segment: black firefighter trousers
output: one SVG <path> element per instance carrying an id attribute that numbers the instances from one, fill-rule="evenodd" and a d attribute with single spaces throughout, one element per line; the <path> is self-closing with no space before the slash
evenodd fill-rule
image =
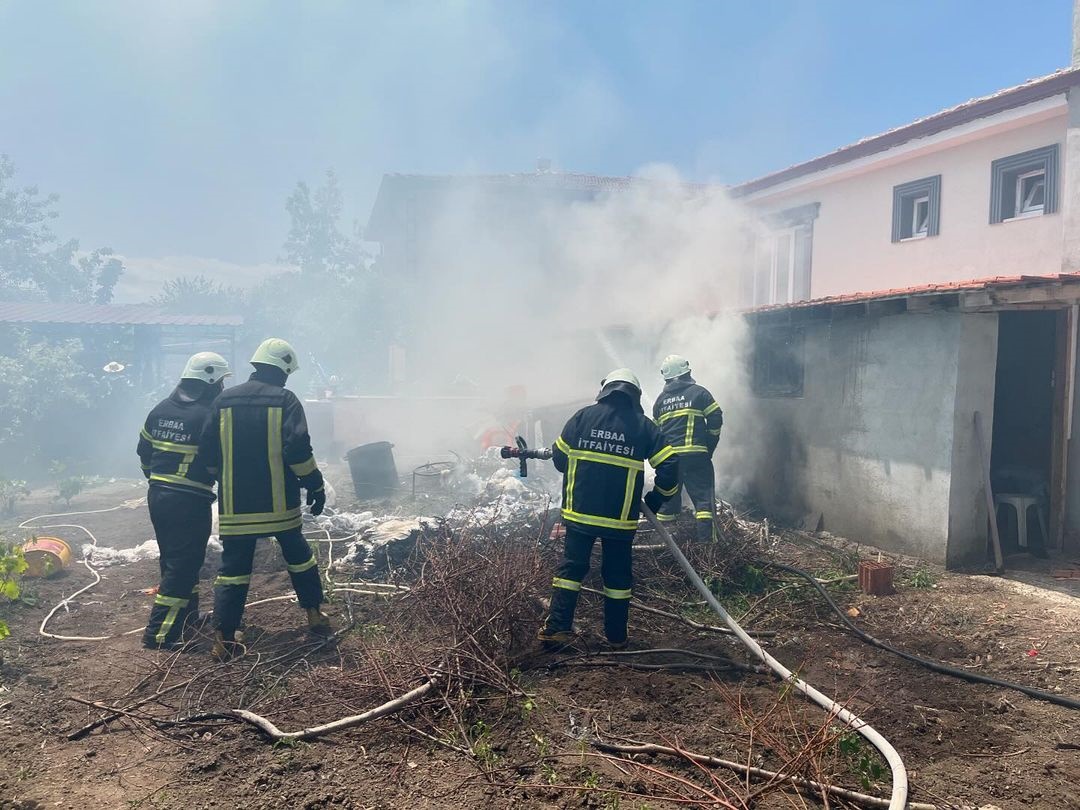
<path id="1" fill-rule="evenodd" d="M 596 537 L 585 528 L 566 523 L 564 558 L 554 577 L 550 610 L 546 624 L 547 634 L 571 631 L 580 589 L 590 566 L 590 557 Z M 601 570 L 604 587 L 604 629 L 607 640 L 614 644 L 623 644 L 627 638 L 627 626 L 632 584 L 631 538 L 602 538 L 602 559 Z"/>
<path id="2" fill-rule="evenodd" d="M 148 507 L 159 550 L 160 580 L 158 590 L 143 637 L 143 646 L 169 648 L 180 640 L 185 623 L 191 617 L 198 618 L 198 579 L 212 525 L 212 500 L 205 495 L 151 484 L 148 491 Z"/>
<path id="3" fill-rule="evenodd" d="M 223 548 L 220 571 L 215 581 L 214 626 L 227 639 L 232 639 L 234 633 L 240 627 L 251 579 L 255 549 L 260 536 L 221 536 Z M 316 559 L 302 533 L 301 527 L 275 534 L 300 606 L 304 608 L 316 608 L 325 600 Z"/>
<path id="4" fill-rule="evenodd" d="M 666 522 L 676 521 L 681 511 L 683 488 L 693 503 L 697 541 L 708 542 L 715 539 L 714 515 L 715 511 L 715 475 L 710 454 L 705 452 L 682 453 L 678 457 L 678 468 L 679 482 L 678 491 L 661 508 L 657 516 L 659 520 Z"/>

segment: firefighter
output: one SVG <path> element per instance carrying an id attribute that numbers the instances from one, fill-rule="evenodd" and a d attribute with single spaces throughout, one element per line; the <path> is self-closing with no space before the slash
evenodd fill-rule
<path id="1" fill-rule="evenodd" d="M 692 379 L 689 361 L 678 355 L 668 355 L 661 364 L 661 374 L 667 383 L 653 407 L 653 418 L 679 458 L 679 493 L 668 501 L 657 516 L 661 521 L 676 521 L 681 509 L 681 492 L 684 487 L 694 506 L 697 539 L 706 542 L 715 539 L 715 488 L 712 456 L 719 441 L 724 415 L 710 392 Z"/>
<path id="2" fill-rule="evenodd" d="M 198 575 L 203 563 L 212 522 L 213 480 L 198 453 L 198 443 L 217 396 L 222 392 L 224 378 L 231 375 L 227 361 L 214 352 L 201 352 L 190 357 L 174 391 L 151 410 L 141 430 L 137 448 L 144 476 L 149 480 L 148 505 L 159 549 L 160 581 L 143 639 L 146 648 L 172 648 L 180 641 L 186 625 L 198 618 Z"/>
<path id="3" fill-rule="evenodd" d="M 665 441 L 659 429 L 646 417 L 640 404 L 641 390 L 637 377 L 628 369 L 617 369 L 606 376 L 595 404 L 579 410 L 566 424 L 553 449 L 553 463 L 563 475 L 562 517 L 565 528 L 565 557 L 553 580 L 550 612 L 538 636 L 544 647 L 555 648 L 573 639 L 572 623 L 581 586 L 589 567 L 592 547 L 598 537 L 602 544 L 602 575 L 604 587 L 604 630 L 608 643 L 615 648 L 626 646 L 628 614 L 632 583 L 631 545 L 637 527 L 646 459 L 656 470 L 654 489 L 643 498 L 653 512 L 677 491 L 677 462 L 673 448 Z"/>
<path id="4" fill-rule="evenodd" d="M 250 360 L 255 369 L 247 382 L 230 388 L 217 399 L 200 444 L 200 453 L 210 471 L 217 477 L 219 500 L 219 534 L 223 547 L 220 572 L 215 581 L 214 624 L 216 629 L 213 656 L 224 660 L 234 653 L 250 582 L 257 539 L 272 536 L 277 539 L 294 589 L 313 633 L 326 634 L 331 630 L 328 617 L 319 610 L 324 594 L 314 556 L 301 531 L 301 488 L 306 489 L 306 501 L 313 515 L 320 515 L 326 500 L 322 475 L 314 459 L 304 411 L 299 399 L 285 387 L 288 376 L 300 368 L 296 352 L 287 341 L 273 337 L 262 342 Z"/>

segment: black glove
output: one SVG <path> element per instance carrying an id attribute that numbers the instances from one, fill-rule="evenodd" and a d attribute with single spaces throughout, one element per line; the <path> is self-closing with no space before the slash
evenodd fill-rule
<path id="1" fill-rule="evenodd" d="M 643 499 L 645 504 L 654 514 L 658 512 L 662 505 L 665 503 L 666 499 L 658 490 L 654 489 L 645 495 Z"/>
<path id="2" fill-rule="evenodd" d="M 310 511 L 313 516 L 317 516 L 321 514 L 326 502 L 326 495 L 324 487 L 320 487 L 316 490 L 307 490 L 306 497 L 306 504 L 310 507 Z"/>

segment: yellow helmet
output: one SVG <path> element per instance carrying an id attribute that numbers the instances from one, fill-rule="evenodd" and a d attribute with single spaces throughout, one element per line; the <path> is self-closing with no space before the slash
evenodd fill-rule
<path id="1" fill-rule="evenodd" d="M 298 357 L 291 344 L 281 338 L 268 338 L 261 343 L 250 360 L 251 364 L 263 364 L 277 367 L 287 374 L 291 374 L 300 368 Z"/>
<path id="2" fill-rule="evenodd" d="M 212 352 L 200 352 L 190 357 L 181 375 L 181 379 L 191 379 L 200 380 L 212 385 L 232 374 L 227 361 L 219 354 Z"/>

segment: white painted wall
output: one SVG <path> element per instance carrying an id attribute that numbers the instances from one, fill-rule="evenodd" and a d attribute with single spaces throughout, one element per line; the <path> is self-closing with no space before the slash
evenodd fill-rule
<path id="1" fill-rule="evenodd" d="M 831 177 L 808 178 L 809 187 L 763 192 L 747 201 L 763 213 L 772 213 L 808 203 L 820 202 L 820 214 L 814 223 L 811 298 L 1001 275 L 1058 273 L 1062 269 L 1063 219 L 1061 213 L 989 225 L 991 162 L 995 159 L 1055 143 L 1062 144 L 1061 159 L 1065 161 L 1066 107 L 1062 104 L 1034 115 L 1035 123 L 1010 122 L 1007 128 L 987 127 L 984 133 L 957 144 L 911 150 L 907 158 L 885 153 L 880 161 Z M 937 174 L 942 174 L 940 236 L 893 244 L 891 240 L 893 186 Z"/>

